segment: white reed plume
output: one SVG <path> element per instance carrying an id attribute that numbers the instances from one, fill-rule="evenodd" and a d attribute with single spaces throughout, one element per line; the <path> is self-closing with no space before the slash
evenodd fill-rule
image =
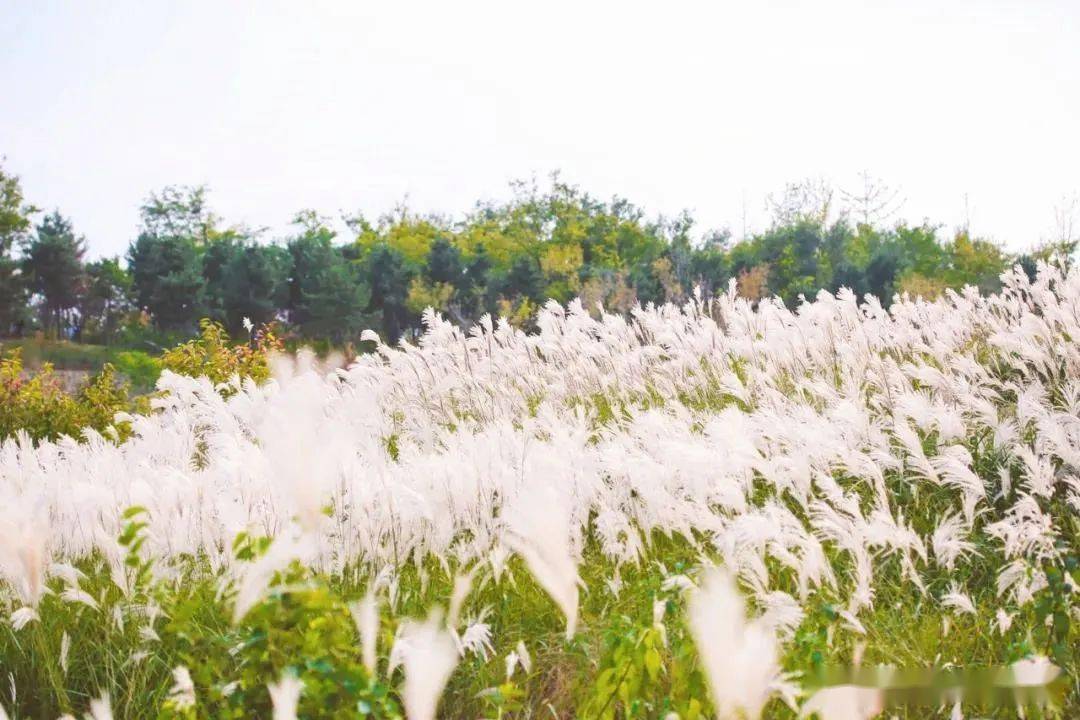
<path id="1" fill-rule="evenodd" d="M 560 608 L 566 618 L 566 637 L 571 639 L 576 631 L 579 599 L 577 561 L 573 554 L 570 543 L 569 511 L 565 503 L 553 486 L 538 486 L 524 489 L 504 516 L 509 530 L 506 537 L 507 545 L 524 559 L 534 577 Z"/>
<path id="2" fill-rule="evenodd" d="M 113 720 L 113 714 L 109 695 L 106 693 L 90 702 L 90 712 L 88 716 L 88 720 Z"/>
<path id="3" fill-rule="evenodd" d="M 379 602 L 373 590 L 369 589 L 363 599 L 350 605 L 350 610 L 360 636 L 362 661 L 365 667 L 369 673 L 374 673 L 376 669 L 377 645 L 379 622 Z"/>
<path id="4" fill-rule="evenodd" d="M 879 688 L 844 685 L 835 685 L 819 689 L 804 702 L 800 710 L 799 718 L 808 718 L 815 714 L 821 720 L 868 720 L 879 715 L 883 709 L 883 693 Z"/>
<path id="5" fill-rule="evenodd" d="M 195 706 L 196 700 L 194 683 L 187 667 L 180 665 L 173 669 L 174 682 L 168 693 L 168 700 L 175 709 L 182 712 Z"/>
<path id="6" fill-rule="evenodd" d="M 402 624 L 391 653 L 391 670 L 399 661 L 404 667 L 405 678 L 402 691 L 402 697 L 407 717 L 411 720 L 434 720 L 440 696 L 459 659 L 456 643 L 451 635 L 443 626 L 441 613 L 434 610 L 425 622 L 407 620 Z"/>
<path id="7" fill-rule="evenodd" d="M 713 702 L 720 717 L 736 716 L 741 713 L 748 718 L 759 717 L 772 692 L 771 688 L 780 673 L 775 638 L 761 621 L 747 621 L 744 602 L 731 576 L 724 569 L 712 568 L 705 571 L 700 588 L 692 591 L 688 603 L 688 622 L 707 675 Z"/>
<path id="8" fill-rule="evenodd" d="M 297 720 L 297 708 L 303 688 L 303 683 L 297 676 L 285 672 L 276 683 L 270 683 L 266 686 L 270 694 L 273 710 L 273 720 Z"/>

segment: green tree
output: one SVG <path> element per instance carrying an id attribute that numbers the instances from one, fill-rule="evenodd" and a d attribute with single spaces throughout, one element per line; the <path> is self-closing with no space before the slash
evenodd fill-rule
<path id="1" fill-rule="evenodd" d="M 811 296 L 820 288 L 828 285 L 829 278 L 824 276 L 819 250 L 823 247 L 826 233 L 844 231 L 842 226 L 827 230 L 816 220 L 796 213 L 793 221 L 775 225 L 764 233 L 754 238 L 750 244 L 753 266 L 767 265 L 769 269 L 768 276 L 768 294 L 779 295 L 789 307 L 793 306 L 800 294 Z"/>
<path id="2" fill-rule="evenodd" d="M 258 325 L 268 323 L 275 318 L 278 308 L 284 307 L 287 290 L 287 278 L 289 263 L 289 254 L 278 246 L 267 246 L 251 243 L 241 247 L 225 268 L 223 293 L 225 322 L 228 328 L 235 333 L 239 331 L 245 318 Z"/>
<path id="3" fill-rule="evenodd" d="M 462 299 L 465 299 L 467 283 L 464 263 L 460 249 L 447 237 L 439 236 L 431 243 L 421 275 L 413 278 L 410 284 L 406 304 L 412 312 L 421 312 L 429 306 L 449 315 L 454 322 L 465 325 L 468 321 L 463 313 Z"/>
<path id="4" fill-rule="evenodd" d="M 24 318 L 26 305 L 25 286 L 21 276 L 18 262 L 6 254 L 2 254 L 0 258 L 0 336 L 17 334 Z"/>
<path id="5" fill-rule="evenodd" d="M 381 311 L 383 331 L 388 343 L 396 344 L 408 326 L 409 316 L 407 304 L 409 286 L 415 273 L 408 266 L 403 254 L 388 244 L 382 243 L 370 249 L 364 261 L 367 280 L 371 292 L 369 312 Z"/>
<path id="6" fill-rule="evenodd" d="M 726 283 L 731 276 L 728 249 L 730 245 L 730 231 L 725 230 L 711 232 L 705 236 L 700 245 L 691 255 L 691 274 L 695 285 L 701 288 L 702 293 L 706 296 L 710 296 L 721 293 L 726 292 Z"/>
<path id="7" fill-rule="evenodd" d="M 212 231 L 200 255 L 205 284 L 205 307 L 208 316 L 224 324 L 234 336 L 243 332 L 243 322 L 245 318 L 256 324 L 263 324 L 274 319 L 279 309 L 283 309 L 287 303 L 288 273 L 291 262 L 288 251 L 281 246 L 259 244 L 246 230 L 235 228 L 219 232 Z"/>
<path id="8" fill-rule="evenodd" d="M 203 276 L 202 254 L 216 234 L 216 219 L 206 206 L 204 187 L 195 188 L 170 186 L 158 193 L 152 193 L 141 208 L 141 233 L 129 248 L 127 256 L 136 301 L 139 307 L 149 312 L 160 330 L 194 333 L 198 319 L 207 314 L 206 295 L 206 282 Z"/>
<path id="9" fill-rule="evenodd" d="M 529 299 L 534 302 L 539 302 L 544 300 L 543 294 L 545 279 L 539 265 L 532 257 L 523 254 L 516 257 L 506 275 L 502 284 L 504 294 L 509 297 Z"/>
<path id="10" fill-rule="evenodd" d="M 26 305 L 25 286 L 17 260 L 13 256 L 14 249 L 20 244 L 31 225 L 30 216 L 38 210 L 25 202 L 18 177 L 6 172 L 0 163 L 0 336 L 14 333 L 23 319 Z"/>
<path id="11" fill-rule="evenodd" d="M 852 288 L 861 295 L 868 293 L 877 297 L 883 304 L 887 305 L 891 302 L 897 288 L 896 283 L 902 264 L 901 248 L 894 242 L 879 244 L 874 248 L 865 268 L 861 274 L 861 282 L 856 275 L 852 280 Z"/>
<path id="12" fill-rule="evenodd" d="M 951 268 L 945 279 L 954 287 L 969 285 L 977 286 L 982 293 L 992 293 L 1001 289 L 999 276 L 1007 264 L 1007 256 L 1000 246 L 986 239 L 974 238 L 965 230 L 957 233 L 949 247 L 951 258 Z"/>
<path id="13" fill-rule="evenodd" d="M 127 257 L 136 302 L 140 308 L 149 312 L 157 326 L 164 330 L 177 330 L 190 333 L 195 329 L 198 319 L 206 314 L 204 304 L 205 284 L 195 243 L 191 238 L 174 236 L 159 237 L 144 231 L 129 248 Z"/>
<path id="14" fill-rule="evenodd" d="M 349 260 L 341 248 L 334 245 L 335 233 L 315 214 L 309 211 L 298 214 L 293 223 L 303 226 L 303 232 L 288 242 L 289 270 L 287 281 L 287 303 L 290 319 L 306 338 L 326 338 L 338 343 L 344 342 L 357 336 L 369 322 L 367 311 L 371 296 L 359 261 Z"/>
<path id="15" fill-rule="evenodd" d="M 46 331 L 55 337 L 63 334 L 72 324 L 72 312 L 79 303 L 84 279 L 83 260 L 85 252 L 85 239 L 76 235 L 70 221 L 55 211 L 45 217 L 37 227 L 35 235 L 25 243 L 22 267 L 29 291 L 40 298 L 41 322 Z"/>
<path id="16" fill-rule="evenodd" d="M 131 277 L 120 264 L 118 257 L 88 263 L 85 267 L 85 284 L 79 305 L 80 327 L 80 339 L 93 340 L 107 344 L 112 343 L 119 331 L 124 318 L 133 309 L 130 298 L 131 286 Z"/>
<path id="17" fill-rule="evenodd" d="M 205 244 L 216 229 L 217 219 L 210 210 L 207 203 L 207 190 L 205 186 L 168 186 L 156 193 L 151 193 L 140 208 L 140 216 L 144 232 L 155 237 L 187 237 L 200 244 Z"/>
<path id="18" fill-rule="evenodd" d="M 492 268 L 492 260 L 483 243 L 477 243 L 471 255 L 465 262 L 462 292 L 462 306 L 465 317 L 474 320 L 478 319 L 483 313 L 491 311 L 492 303 L 489 275 Z"/>
<path id="19" fill-rule="evenodd" d="M 432 242 L 426 258 L 425 275 L 428 280 L 434 283 L 447 283 L 452 285 L 456 288 L 460 288 L 465 281 L 463 264 L 460 250 L 448 239 L 440 236 Z"/>
<path id="20" fill-rule="evenodd" d="M 205 282 L 203 304 L 206 315 L 219 322 L 225 322 L 225 302 L 224 295 L 226 267 L 241 250 L 245 238 L 234 232 L 218 233 L 214 232 L 197 250 L 202 270 L 202 276 Z"/>

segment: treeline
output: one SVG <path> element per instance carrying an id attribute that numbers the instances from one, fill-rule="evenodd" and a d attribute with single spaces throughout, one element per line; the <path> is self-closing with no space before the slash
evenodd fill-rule
<path id="1" fill-rule="evenodd" d="M 600 303 L 610 311 L 627 311 L 636 304 L 684 301 L 697 286 L 706 294 L 725 290 L 733 278 L 741 295 L 754 300 L 775 295 L 791 305 L 823 289 L 851 288 L 861 296 L 869 292 L 888 304 L 895 293 L 907 292 L 928 297 L 968 284 L 993 292 L 1003 269 L 1017 260 L 1033 271 L 1035 255 L 1011 256 L 997 244 L 961 231 L 945 236 L 937 225 L 890 223 L 876 216 L 878 189 L 834 211 L 831 192 L 807 193 L 807 186 L 791 185 L 774 204 L 771 227 L 737 242 L 725 230 L 694 237 L 692 216 L 650 218 L 626 199 L 600 200 L 554 178 L 548 187 L 516 182 L 509 202 L 479 204 L 460 221 L 415 214 L 403 208 L 373 223 L 360 216 L 347 217 L 348 236 L 340 237 L 325 218 L 310 210 L 296 214 L 291 235 L 269 241 L 248 228 L 227 225 L 208 208 L 205 188 L 171 187 L 150 195 L 140 210 L 140 229 L 124 257 L 86 262 L 86 241 L 58 210 L 44 215 L 24 201 L 17 177 L 0 170 L 0 336 L 38 332 L 92 343 L 164 344 L 195 334 L 200 318 L 212 318 L 238 337 L 248 324 L 278 323 L 288 336 L 338 345 L 355 341 L 363 328 L 379 328 L 389 342 L 419 331 L 422 311 L 430 305 L 463 325 L 492 312 L 528 328 L 537 309 L 548 297 L 563 302 L 579 296 L 590 309 Z"/>

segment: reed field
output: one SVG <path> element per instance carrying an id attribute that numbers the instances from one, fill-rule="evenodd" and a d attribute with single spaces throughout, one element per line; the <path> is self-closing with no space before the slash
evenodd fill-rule
<path id="1" fill-rule="evenodd" d="M 465 331 L 430 310 L 419 340 L 389 347 L 367 332 L 368 352 L 338 370 L 303 352 L 272 358 L 270 380 L 225 382 L 163 372 L 149 414 L 117 417 L 129 430 L 34 442 L 21 434 L 0 443 L 0 704 L 10 718 L 564 718 L 795 718 L 1076 716 L 1080 709 L 1080 272 L 1041 263 L 1035 281 L 1018 268 L 1003 274 L 1001 292 L 949 291 L 932 302 L 902 296 L 886 310 L 876 300 L 823 292 L 788 309 L 776 298 L 751 303 L 734 292 L 618 313 L 550 301 L 530 334 L 488 316 Z M 903 672 L 980 676 L 984 694 L 947 688 L 916 703 L 904 692 Z M 1048 696 L 1027 704 L 1021 691 L 1043 688 Z"/>

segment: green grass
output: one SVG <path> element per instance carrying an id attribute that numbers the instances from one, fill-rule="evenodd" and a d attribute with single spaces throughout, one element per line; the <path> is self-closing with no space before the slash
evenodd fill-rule
<path id="1" fill-rule="evenodd" d="M 118 372 L 131 382 L 133 391 L 143 394 L 152 390 L 161 370 L 157 357 L 140 350 L 117 345 L 109 346 L 74 342 L 63 340 L 50 340 L 35 338 L 0 339 L 0 352 L 20 351 L 25 370 L 36 371 L 46 364 L 51 364 L 55 370 L 83 372 L 88 376 L 98 373 L 105 364 L 112 364 Z"/>
<path id="2" fill-rule="evenodd" d="M 306 679 L 311 706 L 300 717 L 315 717 L 314 705 L 325 700 L 318 717 L 355 717 L 356 699 L 374 687 L 395 699 L 403 678 L 400 670 L 388 671 L 388 656 L 396 628 L 407 618 L 423 618 L 432 607 L 447 605 L 458 569 L 430 560 L 399 565 L 398 604 L 383 611 L 377 678 L 368 678 L 355 668 L 360 639 L 343 608 L 364 596 L 371 579 L 365 570 L 353 567 L 336 576 L 314 575 L 297 568 L 279 578 L 279 588 L 236 625 L 232 622 L 230 600 L 204 558 L 179 558 L 175 578 L 136 589 L 134 597 L 122 599 L 100 557 L 82 561 L 83 588 L 102 604 L 99 610 L 59 600 L 62 583 L 53 579 L 37 620 L 20 631 L 0 625 L 0 670 L 11 675 L 11 682 L 0 682 L 0 701 L 16 717 L 52 719 L 65 712 L 81 714 L 90 698 L 108 690 L 117 718 L 175 717 L 162 710 L 174 666 L 187 665 L 195 677 L 200 717 L 267 717 L 269 698 L 264 686 L 290 667 Z M 621 566 L 622 590 L 616 594 L 608 587 L 617 570 L 590 539 L 580 566 L 582 585 L 578 634 L 567 641 L 564 617 L 517 557 L 499 580 L 484 566 L 477 574 L 462 615 L 483 615 L 491 628 L 493 651 L 486 659 L 472 654 L 462 659 L 443 694 L 439 718 L 540 718 L 563 717 L 664 718 L 674 709 L 684 718 L 711 713 L 694 647 L 686 632 L 681 594 L 661 589 L 666 578 L 718 560 L 692 539 L 654 535 L 639 564 Z M 782 645 L 782 667 L 809 676 L 822 665 L 849 665 L 859 652 L 866 664 L 887 663 L 904 669 L 1002 666 L 1034 654 L 1052 655 L 1047 613 L 1036 604 L 1005 608 L 1014 614 L 1013 628 L 1002 634 L 994 629 L 994 613 L 999 606 L 994 577 L 1004 561 L 997 544 L 986 540 L 979 519 L 973 537 L 978 555 L 950 571 L 919 562 L 925 591 L 903 577 L 896 559 L 879 558 L 874 565 L 874 605 L 860 614 L 865 636 L 847 627 L 835 612 L 845 605 L 852 584 L 850 559 L 828 543 L 826 549 L 840 587 L 814 589 L 800 602 L 807 615 Z M 921 537 L 933 531 L 935 519 L 952 507 L 948 491 L 918 486 L 897 471 L 886 473 L 888 491 Z M 581 403 L 595 410 L 597 428 L 621 422 L 628 411 L 663 404 L 661 397 L 623 398 L 600 394 Z M 707 380 L 673 401 L 713 413 L 738 402 Z M 1067 632 L 1069 685 L 1062 717 L 1080 717 L 1080 689 L 1075 660 L 1080 644 L 1080 622 Z M 319 679 L 337 688 L 340 678 L 363 680 L 350 706 L 315 694 Z M 978 614 L 956 614 L 939 601 L 954 581 L 969 591 Z M 532 655 L 532 670 L 506 679 L 504 658 L 523 641 Z M 889 708 L 882 718 L 949 717 L 950 707 Z M 798 596 L 792 572 L 769 560 L 769 587 Z M 148 641 L 138 630 L 146 624 L 131 607 L 157 604 L 163 612 L 153 626 L 159 640 Z M 969 444 L 980 476 L 993 477 L 997 460 L 973 438 Z M 802 518 L 805 512 L 762 482 L 749 499 L 756 505 L 778 499 Z M 666 601 L 666 644 L 657 645 L 652 621 L 655 601 Z M 1014 707 L 965 708 L 966 717 L 1017 718 Z M 793 718 L 795 714 L 776 698 L 766 707 L 766 717 Z M 850 492 L 869 493 L 865 485 L 839 474 L 835 479 Z M 66 674 L 59 664 L 64 632 L 72 642 Z M 214 695 L 230 682 L 241 683 L 231 701 Z M 1062 534 L 1075 548 L 1080 529 L 1070 525 Z M 95 347 L 64 343 L 40 344 L 73 348 L 76 356 Z M 125 627 L 113 621 L 113 608 L 124 608 Z M 1068 518 L 1067 509 L 1054 507 L 1052 515 Z M 110 361 L 125 362 L 121 350 Z"/>
<path id="3" fill-rule="evenodd" d="M 21 350 L 25 368 L 36 369 L 49 362 L 57 370 L 81 370 L 96 373 L 105 363 L 114 362 L 118 354 L 126 350 L 121 347 L 79 343 L 63 340 L 48 340 L 29 337 L 24 338 L 0 339 L 0 350 L 9 351 L 17 348 Z"/>
<path id="4" fill-rule="evenodd" d="M 321 675 L 335 679 L 359 654 L 359 638 L 344 607 L 363 596 L 371 579 L 357 567 L 335 576 L 314 576 L 298 567 L 279 578 L 280 589 L 254 608 L 243 622 L 234 625 L 229 601 L 218 594 L 218 581 L 205 562 L 187 557 L 178 578 L 160 583 L 137 582 L 131 597 L 125 599 L 110 578 L 101 557 L 78 564 L 87 575 L 81 586 L 101 603 L 99 610 L 59 600 L 62 582 L 49 581 L 54 593 L 43 598 L 39 620 L 18 631 L 7 625 L 0 627 L 0 655 L 20 694 L 12 698 L 8 682 L 0 683 L 0 700 L 14 717 L 52 719 L 64 712 L 78 713 L 103 690 L 109 690 L 117 718 L 175 717 L 160 714 L 175 665 L 191 667 L 201 704 L 201 717 L 261 716 L 269 707 L 265 684 L 291 666 L 313 687 Z M 467 618 L 486 612 L 494 652 L 486 659 L 472 654 L 461 660 L 442 696 L 440 717 L 584 717 L 599 708 L 610 718 L 660 718 L 695 701 L 707 715 L 709 708 L 693 645 L 686 632 L 680 592 L 661 589 L 665 578 L 700 566 L 700 548 L 681 538 L 654 537 L 641 564 L 621 568 L 622 589 L 616 596 L 608 586 L 614 567 L 591 543 L 580 568 L 583 585 L 579 630 L 572 640 L 565 639 L 565 620 L 519 559 L 513 558 L 498 581 L 485 566 L 478 572 L 462 613 Z M 1036 618 L 1030 611 L 1019 612 L 1013 627 L 1004 637 L 990 631 L 995 603 L 992 582 L 974 597 L 979 616 L 958 616 L 942 609 L 935 597 L 949 574 L 932 579 L 925 596 L 888 563 L 879 570 L 874 610 L 864 615 L 865 637 L 845 627 L 830 608 L 842 606 L 841 597 L 829 590 L 813 590 L 804 604 L 806 618 L 783 648 L 783 668 L 808 672 L 817 664 L 848 664 L 861 644 L 866 664 L 887 663 L 906 668 L 1003 665 L 1027 655 Z M 427 560 L 422 566 L 404 565 L 400 571 L 397 607 L 382 612 L 377 685 L 393 698 L 402 678 L 400 669 L 387 674 L 387 658 L 397 625 L 405 618 L 422 618 L 432 606 L 446 606 L 458 570 Z M 532 671 L 506 679 L 504 659 L 521 641 L 525 642 L 533 661 Z M 655 600 L 667 600 L 666 644 L 658 644 L 651 628 Z M 893 708 L 886 718 L 948 717 L 948 708 Z M 162 612 L 152 626 L 160 639 L 148 640 L 140 633 L 147 621 L 131 609 L 156 603 Z M 241 684 L 233 703 L 208 701 L 218 689 L 235 680 Z M 651 681 L 641 670 L 650 647 L 658 648 L 659 671 Z M 776 698 L 766 707 L 766 717 L 795 718 L 794 713 Z M 1017 717 L 1011 708 L 987 709 L 976 717 Z M 65 631 L 71 642 L 66 674 L 59 661 Z M 1072 687 L 1064 717 L 1077 717 L 1077 692 Z M 123 628 L 112 618 L 115 607 L 125 608 Z M 318 717 L 355 717 L 335 712 Z M 946 615 L 952 629 L 942 632 Z"/>

